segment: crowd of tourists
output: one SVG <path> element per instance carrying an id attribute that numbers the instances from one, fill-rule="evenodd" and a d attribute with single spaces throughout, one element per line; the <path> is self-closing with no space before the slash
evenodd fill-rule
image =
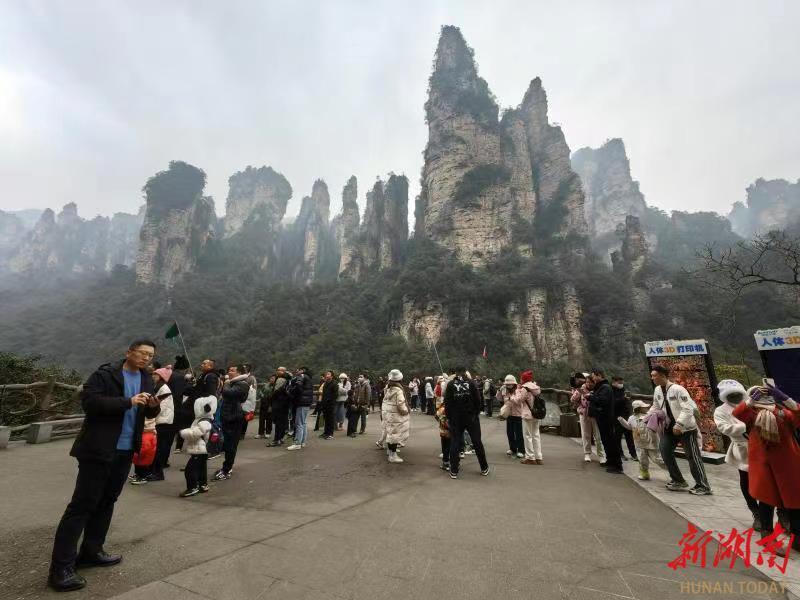
<path id="1" fill-rule="evenodd" d="M 381 424 L 375 446 L 384 451 L 389 464 L 403 464 L 402 450 L 409 442 L 411 412 L 431 415 L 431 434 L 441 439 L 440 468 L 453 479 L 459 479 L 462 458 L 475 455 L 481 476 L 491 471 L 481 436 L 481 416 L 492 417 L 496 407 L 505 423 L 508 446 L 506 457 L 528 466 L 543 465 L 541 426 L 548 408 L 531 369 L 497 379 L 474 376 L 461 366 L 439 375 L 405 377 L 397 368 L 374 381 L 365 371 L 352 380 L 347 374 L 326 370 L 316 382 L 308 367 L 280 368 L 259 384 L 249 364 L 234 364 L 221 371 L 213 359 L 205 359 L 195 373 L 182 356 L 168 366 L 155 361 L 156 344 L 146 339 L 131 343 L 123 360 L 102 365 L 86 380 L 81 395 L 85 419 L 70 453 L 79 461 L 75 490 L 56 530 L 48 582 L 57 591 L 81 589 L 86 583 L 77 568 L 117 565 L 123 557 L 105 552 L 104 545 L 116 501 L 126 481 L 135 486 L 162 481 L 172 453 L 188 454 L 184 470 L 186 489 L 179 494 L 185 498 L 209 492 L 208 462 L 223 459 L 209 479 L 222 483 L 233 476 L 239 442 L 247 436 L 249 421 L 257 419 L 256 439 L 264 440 L 269 448 L 301 453 L 307 447 L 310 415 L 323 443 L 340 433 L 352 439 L 366 433 L 368 420 L 376 411 Z M 666 368 L 656 365 L 650 374 L 654 387 L 652 402 L 631 401 L 621 377 L 607 378 L 602 368 L 574 374 L 570 402 L 579 418 L 584 462 L 593 462 L 593 445 L 600 463 L 610 475 L 623 473 L 622 461 L 639 461 L 639 479 L 649 480 L 651 462 L 665 468 L 671 477 L 666 489 L 698 495 L 713 494 L 702 460 L 698 407 L 685 388 L 671 381 Z M 795 402 L 774 386 L 745 388 L 734 380 L 719 382 L 721 404 L 713 415 L 719 432 L 731 439 L 726 460 L 739 470 L 742 494 L 754 518 L 753 527 L 765 536 L 772 533 L 775 507 L 783 528 L 798 533 L 794 549 L 800 549 L 800 446 L 795 436 L 800 429 L 800 410 Z M 676 451 L 680 443 L 695 483 L 690 489 L 676 461 Z"/>

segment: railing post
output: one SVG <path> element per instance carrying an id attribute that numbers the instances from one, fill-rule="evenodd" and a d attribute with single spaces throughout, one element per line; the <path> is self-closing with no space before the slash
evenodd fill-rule
<path id="1" fill-rule="evenodd" d="M 55 387 L 55 377 L 50 375 L 47 379 L 47 387 L 45 388 L 45 392 L 40 403 L 40 410 L 43 414 L 48 411 L 53 398 L 53 395 Z"/>

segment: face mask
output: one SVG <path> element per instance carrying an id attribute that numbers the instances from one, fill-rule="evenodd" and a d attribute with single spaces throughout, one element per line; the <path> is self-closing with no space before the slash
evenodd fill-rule
<path id="1" fill-rule="evenodd" d="M 732 405 L 736 405 L 740 403 L 745 397 L 740 393 L 731 393 L 726 398 L 726 402 Z"/>
<path id="2" fill-rule="evenodd" d="M 512 390 L 516 387 L 514 384 L 506 384 L 506 386 L 507 390 L 511 391 Z"/>
<path id="3" fill-rule="evenodd" d="M 619 383 L 615 383 L 611 386 L 617 389 L 622 389 L 624 386 L 624 384 Z"/>

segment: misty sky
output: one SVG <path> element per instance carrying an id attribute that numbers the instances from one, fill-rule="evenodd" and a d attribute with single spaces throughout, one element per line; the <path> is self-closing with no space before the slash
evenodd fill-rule
<path id="1" fill-rule="evenodd" d="M 359 205 L 376 176 L 392 171 L 406 174 L 416 195 L 427 131 L 422 107 L 440 25 L 457 24 L 474 50 L 481 72 L 502 106 L 518 105 L 531 78 L 541 76 L 549 98 L 551 120 L 562 124 L 571 150 L 621 136 L 625 141 L 633 172 L 650 204 L 665 209 L 727 211 L 756 177 L 800 179 L 800 1 L 675 1 L 657 3 L 634 1 L 323 1 L 41 1 L 3 0 L 0 4 L 0 209 L 59 207 L 75 200 L 83 217 L 138 209 L 145 179 L 177 158 L 205 169 L 219 215 L 224 211 L 228 176 L 248 165 L 270 165 L 288 178 L 295 192 L 288 211 L 292 216 L 318 176 L 328 181 L 334 211 L 338 211 L 342 186 L 352 173 L 359 178 Z"/>

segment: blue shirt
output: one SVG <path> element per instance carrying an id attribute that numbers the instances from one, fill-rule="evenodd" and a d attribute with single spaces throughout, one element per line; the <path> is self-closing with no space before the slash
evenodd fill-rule
<path id="1" fill-rule="evenodd" d="M 124 413 L 122 429 L 115 449 L 125 451 L 131 451 L 133 448 L 133 439 L 136 421 L 138 406 L 133 406 Z M 122 371 L 124 382 L 124 396 L 127 400 L 141 392 L 141 374 L 139 371 L 131 372 L 123 368 Z"/>

